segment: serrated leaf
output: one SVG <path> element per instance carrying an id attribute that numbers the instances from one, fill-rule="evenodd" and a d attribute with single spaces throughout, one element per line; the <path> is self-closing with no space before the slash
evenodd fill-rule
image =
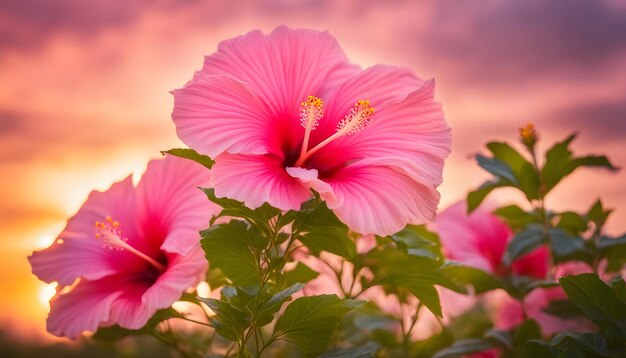
<path id="1" fill-rule="evenodd" d="M 539 198 L 539 174 L 534 166 L 512 147 L 509 144 L 500 142 L 492 142 L 487 144 L 487 148 L 493 153 L 495 159 L 505 163 L 510 169 L 515 179 L 514 183 L 522 190 L 528 199 L 535 199 Z"/>
<path id="2" fill-rule="evenodd" d="M 542 245 L 546 243 L 547 238 L 542 226 L 535 224 L 531 224 L 525 229 L 516 234 L 508 245 L 506 257 L 509 263 L 520 257 L 530 253 Z"/>
<path id="3" fill-rule="evenodd" d="M 259 263 L 253 251 L 254 241 L 262 239 L 251 230 L 247 223 L 239 220 L 233 220 L 226 224 L 215 225 L 201 232 L 202 238 L 200 242 L 210 266 L 219 268 L 234 284 L 244 286 L 258 284 L 260 281 L 260 272 Z"/>
<path id="4" fill-rule="evenodd" d="M 582 316 L 582 312 L 569 300 L 551 300 L 548 306 L 541 310 L 544 312 L 551 315 L 567 319 L 570 319 Z"/>
<path id="5" fill-rule="evenodd" d="M 341 299 L 334 295 L 321 295 L 315 296 L 302 297 L 295 300 L 288 305 L 283 314 L 277 321 L 274 330 L 274 336 L 279 339 L 286 340 L 296 345 L 309 354 L 318 354 L 325 351 L 335 330 L 347 313 L 362 305 L 363 301 Z"/>
<path id="6" fill-rule="evenodd" d="M 565 276 L 559 280 L 562 287 L 571 301 L 575 305 L 586 315 L 593 321 L 608 331 L 611 335 L 618 334 L 622 335 L 626 334 L 626 305 L 613 288 L 609 286 L 600 279 L 597 274 L 589 273 Z"/>
<path id="7" fill-rule="evenodd" d="M 463 356 L 468 354 L 480 352 L 494 348 L 495 345 L 492 340 L 480 338 L 474 338 L 456 342 L 451 346 L 442 350 L 441 350 L 434 355 L 433 358 L 455 358 Z"/>
<path id="8" fill-rule="evenodd" d="M 279 209 L 273 207 L 266 203 L 256 209 L 251 209 L 247 207 L 242 203 L 238 201 L 224 197 L 225 198 L 219 198 L 216 196 L 213 188 L 200 188 L 207 196 L 209 200 L 223 208 L 218 216 L 221 217 L 225 216 L 230 217 L 244 218 L 259 225 L 266 225 L 268 221 L 281 213 Z"/>
<path id="9" fill-rule="evenodd" d="M 283 277 L 285 286 L 290 286 L 296 283 L 306 283 L 318 277 L 319 273 L 313 270 L 301 262 L 298 262 L 295 267 L 291 270 L 284 273 Z"/>
<path id="10" fill-rule="evenodd" d="M 523 209 L 516 205 L 510 205 L 496 209 L 493 213 L 498 216 L 502 218 L 507 222 L 508 226 L 515 230 L 521 229 L 532 223 L 536 223 L 540 221 L 540 217 L 536 213 L 523 211 Z"/>
<path id="11" fill-rule="evenodd" d="M 501 180 L 496 180 L 492 181 L 488 181 L 484 183 L 477 189 L 468 193 L 466 200 L 467 200 L 468 214 L 474 211 L 484 200 L 488 194 L 495 189 L 502 187 L 508 186 L 510 185 Z"/>
<path id="12" fill-rule="evenodd" d="M 577 134 L 572 134 L 563 141 L 555 144 L 546 154 L 546 160 L 541 172 L 541 176 L 545 189 L 545 193 L 549 192 L 557 184 L 565 177 L 569 175 L 581 166 L 592 167 L 603 167 L 612 170 L 618 170 L 608 160 L 605 156 L 588 156 L 575 158 L 569 148 L 570 143 L 576 138 Z"/>
<path id="13" fill-rule="evenodd" d="M 541 329 L 537 322 L 531 319 L 526 319 L 528 320 L 523 321 L 520 325 L 516 327 L 513 336 L 513 346 L 521 346 L 526 342 L 532 339 L 540 339 L 542 335 L 541 333 Z"/>
<path id="14" fill-rule="evenodd" d="M 299 241 L 316 254 L 322 251 L 326 251 L 340 256 L 346 258 L 353 258 L 356 254 L 356 246 L 353 240 L 348 237 L 348 227 L 340 221 L 332 211 L 327 207 L 325 202 L 315 202 L 316 205 L 311 205 L 312 207 L 305 207 L 300 211 L 295 214 L 295 218 L 292 225 L 292 230 L 301 234 Z"/>
<path id="15" fill-rule="evenodd" d="M 209 169 L 214 165 L 214 160 L 207 156 L 199 154 L 195 150 L 187 148 L 175 148 L 165 151 L 161 151 L 162 154 L 168 154 L 182 158 L 191 160 L 196 162 L 204 166 Z"/>
<path id="16" fill-rule="evenodd" d="M 407 225 L 407 227 L 390 237 L 396 244 L 399 248 L 409 255 L 421 256 L 436 260 L 443 259 L 443 255 L 441 251 L 441 246 L 438 238 L 436 234 L 428 231 L 427 229 L 422 226 Z"/>
<path id="17" fill-rule="evenodd" d="M 474 288 L 475 293 L 479 294 L 488 291 L 504 287 L 503 286 L 503 282 L 498 278 L 482 270 L 467 266 L 454 262 L 449 262 L 440 268 L 441 272 L 452 280 L 463 286 L 470 285 Z"/>
<path id="18" fill-rule="evenodd" d="M 320 358 L 364 358 L 375 357 L 376 352 L 380 349 L 380 345 L 373 342 L 369 342 L 365 344 L 366 345 L 350 348 L 334 349 L 321 355 Z"/>
<path id="19" fill-rule="evenodd" d="M 584 239 L 579 236 L 572 236 L 570 235 L 562 229 L 558 228 L 550 228 L 547 232 L 553 257 L 555 263 L 560 263 L 576 259 L 578 260 L 589 261 L 593 260 L 592 252 L 587 247 Z"/>
<path id="20" fill-rule="evenodd" d="M 585 333 L 561 332 L 551 339 L 551 344 L 562 349 L 569 349 L 577 351 L 585 351 L 602 355 L 607 352 L 608 345 L 605 339 L 601 334 L 595 333 Z"/>
<path id="21" fill-rule="evenodd" d="M 198 297 L 198 300 L 207 305 L 207 306 L 217 315 L 211 319 L 211 323 L 217 332 L 219 334 L 223 337 L 237 342 L 241 336 L 242 337 L 244 330 L 250 325 L 252 318 L 251 313 L 237 307 L 229 302 L 215 299 Z"/>
<path id="22" fill-rule="evenodd" d="M 574 212 L 564 212 L 559 215 L 560 217 L 557 227 L 561 229 L 566 230 L 569 234 L 574 235 L 578 235 L 583 232 L 587 230 L 588 224 L 586 220 L 580 215 Z"/>
<path id="23" fill-rule="evenodd" d="M 626 235 L 617 238 L 603 237 L 599 240 L 598 244 L 598 248 L 600 251 L 600 256 L 606 258 L 607 262 L 606 270 L 612 272 L 616 272 L 621 270 L 626 263 Z"/>

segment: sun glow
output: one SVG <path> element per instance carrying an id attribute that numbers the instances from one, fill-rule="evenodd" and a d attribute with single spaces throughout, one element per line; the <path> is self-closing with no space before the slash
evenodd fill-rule
<path id="1" fill-rule="evenodd" d="M 39 287 L 37 296 L 40 304 L 46 307 L 49 305 L 49 301 L 53 298 L 56 293 L 57 283 L 53 283 L 49 284 L 41 283 L 40 288 Z"/>

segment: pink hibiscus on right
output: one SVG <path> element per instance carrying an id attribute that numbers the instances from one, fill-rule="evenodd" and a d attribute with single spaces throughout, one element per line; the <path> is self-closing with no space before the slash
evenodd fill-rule
<path id="1" fill-rule="evenodd" d="M 217 196 L 236 199 L 252 209 L 267 203 L 282 210 L 297 210 L 312 195 L 310 189 L 316 190 L 340 219 L 353 230 L 362 234 L 388 235 L 401 230 L 407 223 L 422 224 L 433 219 L 440 197 L 436 187 L 441 183 L 444 161 L 450 151 L 451 136 L 440 105 L 434 99 L 434 81 L 424 81 L 405 68 L 377 65 L 364 70 L 350 63 L 335 39 L 327 33 L 310 30 L 294 30 L 281 26 L 266 36 L 257 30 L 219 44 L 217 53 L 206 57 L 203 68 L 181 89 L 174 91 L 174 108 L 172 116 L 179 138 L 191 148 L 214 159 L 212 182 Z"/>
<path id="2" fill-rule="evenodd" d="M 432 229 L 439 235 L 444 252 L 448 258 L 469 266 L 503 277 L 506 273 L 506 268 L 503 259 L 507 246 L 513 236 L 512 230 L 499 218 L 491 213 L 490 208 L 486 205 L 481 206 L 468 215 L 466 201 L 460 201 L 447 208 L 436 217 L 432 224 Z M 514 275 L 531 277 L 541 279 L 546 277 L 548 270 L 548 251 L 542 247 L 513 262 L 511 270 Z"/>
<path id="3" fill-rule="evenodd" d="M 508 273 L 502 260 L 508 244 L 513 236 L 513 231 L 499 218 L 491 213 L 491 208 L 487 205 L 483 205 L 468 215 L 465 200 L 451 206 L 438 215 L 431 228 L 438 233 L 446 256 L 465 265 L 477 268 L 498 276 L 504 276 Z M 540 326 L 544 334 L 548 335 L 564 330 L 587 331 L 594 326 L 589 321 L 582 319 L 564 319 L 543 311 L 551 302 L 566 299 L 565 292 L 559 287 L 546 289 L 538 288 L 529 293 L 521 303 L 502 290 L 492 291 L 486 294 L 485 300 L 494 310 L 494 320 L 497 328 L 507 330 L 514 328 L 524 320 L 524 316 L 534 319 Z M 541 279 L 547 279 L 549 267 L 549 251 L 542 247 L 513 262 L 510 269 L 510 274 Z M 589 266 L 569 263 L 558 267 L 556 271 L 556 277 L 590 271 Z"/>

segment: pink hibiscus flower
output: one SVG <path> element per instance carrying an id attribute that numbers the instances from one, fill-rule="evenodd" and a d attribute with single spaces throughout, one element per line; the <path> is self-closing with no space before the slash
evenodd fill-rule
<path id="1" fill-rule="evenodd" d="M 56 281 L 61 287 L 73 285 L 70 289 L 60 289 L 50 303 L 50 312 L 47 323 L 48 331 L 54 335 L 75 338 L 83 331 L 94 331 L 100 326 L 118 325 L 130 329 L 140 329 L 157 310 L 168 307 L 179 298 L 184 291 L 199 281 L 206 269 L 207 263 L 198 244 L 199 236 L 198 231 L 205 227 L 217 210 L 196 187 L 209 185 L 208 171 L 197 163 L 168 156 L 162 160 L 151 161 L 138 185 L 134 187 L 130 176 L 114 185 L 105 192 L 92 192 L 86 202 L 68 222 L 66 228 L 49 248 L 35 252 L 29 258 L 33 272 L 38 278 L 48 283 Z"/>
<path id="2" fill-rule="evenodd" d="M 173 91 L 175 102 L 172 116 L 181 140 L 195 150 L 216 159 L 211 175 L 216 195 L 235 199 L 254 209 L 266 202 L 283 210 L 298 209 L 311 195 L 310 189 L 315 189 L 340 219 L 356 232 L 385 235 L 397 232 L 408 223 L 421 224 L 433 218 L 439 198 L 436 187 L 441 183 L 444 161 L 450 150 L 450 130 L 445 122 L 440 104 L 434 101 L 434 81 L 422 81 L 408 69 L 379 65 L 363 70 L 349 62 L 334 38 L 325 32 L 278 27 L 269 36 L 256 31 L 221 43 L 216 53 L 206 58 L 204 66 L 184 88 Z"/>
<path id="3" fill-rule="evenodd" d="M 466 201 L 460 201 L 440 213 L 433 222 L 432 227 L 439 235 L 446 257 L 466 265 L 477 268 L 496 275 L 505 275 L 506 271 L 503 261 L 503 256 L 513 235 L 511 229 L 499 218 L 491 213 L 491 209 L 484 205 L 476 209 L 472 214 L 468 215 Z M 543 247 L 513 262 L 511 270 L 514 275 L 527 276 L 541 279 L 546 277 L 548 269 L 548 251 Z"/>
<path id="4" fill-rule="evenodd" d="M 525 297 L 522 308 L 522 303 L 509 297 L 492 297 L 492 300 L 497 308 L 494 321 L 496 326 L 501 329 L 510 329 L 520 324 L 524 319 L 524 311 L 527 316 L 535 320 L 540 326 L 544 335 L 552 335 L 559 332 L 565 331 L 586 332 L 595 330 L 594 324 L 584 317 L 566 318 L 553 315 L 544 311 L 554 301 L 567 300 L 567 296 L 561 287 L 555 287 L 551 288 L 536 288 Z M 585 263 L 573 261 L 557 266 L 555 276 L 557 279 L 563 276 L 579 274 L 589 272 L 593 272 L 593 269 Z"/>

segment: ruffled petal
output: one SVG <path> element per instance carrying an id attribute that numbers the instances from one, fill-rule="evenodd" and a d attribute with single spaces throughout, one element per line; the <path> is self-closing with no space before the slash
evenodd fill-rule
<path id="1" fill-rule="evenodd" d="M 95 281 L 81 280 L 70 292 L 62 294 L 57 294 L 50 302 L 50 312 L 47 321 L 47 329 L 52 335 L 74 339 L 78 337 L 83 331 L 94 331 L 105 322 L 109 321 L 110 317 L 111 306 L 116 299 L 122 294 L 122 290 L 110 285 L 107 280 L 103 281 Z"/>
<path id="2" fill-rule="evenodd" d="M 410 69 L 384 65 L 376 65 L 356 74 L 343 83 L 332 90 L 325 99 L 325 116 L 320 122 L 317 130 L 313 132 L 311 142 L 315 144 L 323 140 L 334 132 L 338 123 L 350 110 L 358 100 L 365 99 L 370 100 L 373 107 L 377 110 L 379 106 L 389 101 L 398 102 L 402 101 L 412 92 L 418 89 L 423 85 L 424 81 L 416 77 Z"/>
<path id="3" fill-rule="evenodd" d="M 149 307 L 159 309 L 168 307 L 180 298 L 183 292 L 199 282 L 206 271 L 208 264 L 200 247 L 196 247 L 193 251 L 186 256 L 178 255 L 174 255 L 170 258 L 167 270 L 158 279 L 142 296 L 143 303 Z"/>
<path id="4" fill-rule="evenodd" d="M 225 153 L 216 158 L 216 162 L 212 168 L 212 180 L 217 197 L 226 197 L 240 201 L 250 208 L 257 208 L 266 202 L 273 206 L 282 210 L 299 210 L 301 203 L 312 195 L 307 186 L 287 173 L 280 159 L 270 155 L 245 155 Z"/>
<path id="5" fill-rule="evenodd" d="M 355 134 L 342 137 L 332 142 L 312 156 L 310 160 L 311 166 L 324 172 L 340 166 L 344 163 L 365 158 L 403 158 L 414 163 L 415 175 L 419 175 L 425 178 L 433 185 L 438 186 L 442 181 L 442 172 L 445 159 L 450 152 L 451 140 L 451 132 L 444 119 L 440 104 L 434 101 L 433 97 L 434 89 L 434 81 L 428 81 L 417 90 L 411 93 L 403 100 L 399 102 L 389 101 L 377 107 L 372 117 L 372 123 L 361 131 Z"/>
<path id="6" fill-rule="evenodd" d="M 187 254 L 197 246 L 200 238 L 198 232 L 207 227 L 211 217 L 219 212 L 219 208 L 208 200 L 198 187 L 210 187 L 210 171 L 201 165 L 192 161 L 171 156 L 167 156 L 161 160 L 154 160 L 149 163 L 146 171 L 137 186 L 138 210 L 138 216 L 139 226 L 142 232 L 141 239 L 130 243 L 136 248 L 145 253 L 157 258 L 161 250 L 172 253 Z"/>
<path id="7" fill-rule="evenodd" d="M 373 160 L 364 160 L 353 163 L 343 169 L 327 181 L 331 185 L 333 197 L 321 192 L 321 197 L 327 201 L 328 207 L 334 211 L 338 218 L 353 230 L 362 234 L 390 235 L 400 230 L 409 223 L 414 224 L 422 224 L 433 218 L 440 197 L 434 186 L 424 184 L 419 176 L 414 175 L 414 170 L 410 168 L 410 162 L 393 158 L 384 158 Z"/>
<path id="8" fill-rule="evenodd" d="M 34 252 L 29 258 L 33 273 L 40 279 L 46 282 L 56 281 L 62 285 L 70 285 L 79 277 L 94 280 L 116 273 L 122 272 L 128 268 L 139 265 L 141 260 L 128 253 L 104 248 L 101 242 L 95 238 L 96 231 L 94 227 L 95 221 L 104 221 L 106 216 L 110 216 L 115 220 L 119 220 L 121 229 L 124 235 L 130 238 L 135 237 L 137 231 L 135 215 L 135 193 L 131 176 L 113 185 L 105 192 L 92 192 L 85 203 L 79 210 L 68 222 L 67 226 L 51 246 L 43 250 Z"/>
<path id="9" fill-rule="evenodd" d="M 157 311 L 157 307 L 151 307 L 143 303 L 142 297 L 148 288 L 148 285 L 141 282 L 127 282 L 122 292 L 111 305 L 110 318 L 104 325 L 118 324 L 120 326 L 129 329 L 137 329 L 142 328 Z"/>
<path id="10" fill-rule="evenodd" d="M 293 149 L 301 144 L 302 130 L 298 120 L 301 101 L 309 95 L 323 97 L 329 90 L 359 71 L 358 67 L 350 64 L 334 37 L 326 32 L 302 29 L 293 30 L 281 25 L 268 35 L 256 30 L 244 35 L 220 43 L 217 52 L 206 58 L 202 70 L 196 73 L 192 82 L 200 81 L 202 77 L 224 74 L 250 85 L 270 110 L 275 120 L 272 130 L 293 134 L 281 139 L 281 143 L 273 143 Z"/>
<path id="11" fill-rule="evenodd" d="M 174 108 L 172 116 L 179 138 L 186 144 L 200 153 L 214 158 L 224 152 L 252 154 L 264 154 L 270 151 L 271 138 L 277 135 L 272 133 L 273 121 L 272 115 L 264 102 L 247 84 L 224 75 L 212 75 L 203 77 L 188 84 L 183 88 L 172 92 L 174 96 Z"/>

